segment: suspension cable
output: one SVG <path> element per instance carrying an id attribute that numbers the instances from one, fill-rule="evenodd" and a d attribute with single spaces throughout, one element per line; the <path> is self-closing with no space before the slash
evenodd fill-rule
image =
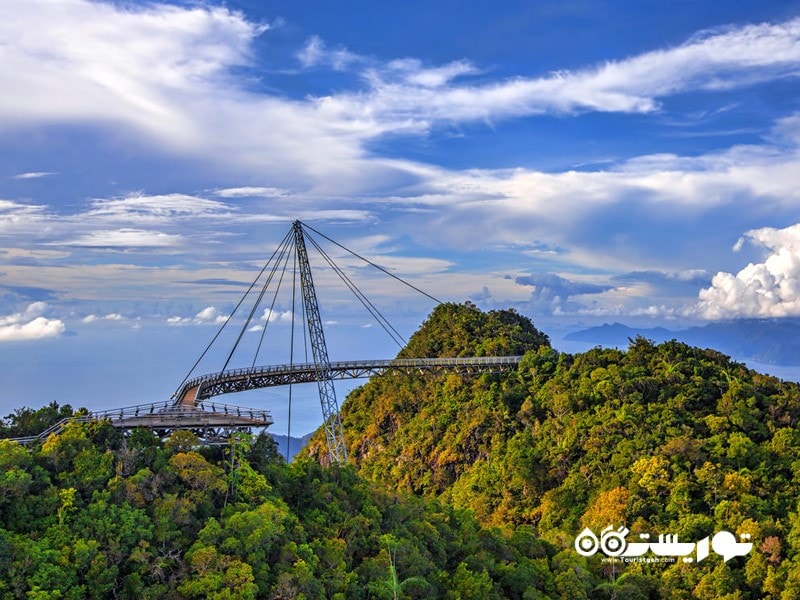
<path id="1" fill-rule="evenodd" d="M 292 295 L 292 319 L 290 339 L 290 369 L 293 369 L 295 323 L 296 307 L 296 283 L 298 267 L 298 255 L 295 247 L 293 266 Z M 291 380 L 289 384 L 288 399 L 287 437 L 286 462 L 290 461 L 291 425 L 291 415 L 293 386 Z"/>
<path id="2" fill-rule="evenodd" d="M 258 358 L 265 336 L 267 328 L 269 325 L 271 317 L 274 313 L 274 309 L 276 302 L 283 280 L 287 268 L 290 252 L 286 252 L 286 255 L 283 268 L 272 299 L 268 314 L 266 316 L 266 320 L 260 336 L 256 351 L 253 358 L 252 367 L 254 367 Z"/>
<path id="3" fill-rule="evenodd" d="M 357 298 L 366 309 L 376 320 L 379 324 L 395 343 L 401 348 L 405 343 L 403 336 L 394 328 L 388 320 L 333 260 L 321 247 L 312 236 L 307 236 L 315 248 Z"/>
<path id="4" fill-rule="evenodd" d="M 226 370 L 228 365 L 251 321 L 256 311 L 262 300 L 267 288 L 279 267 L 280 259 L 276 260 L 272 270 L 264 285 L 246 320 L 244 325 L 241 329 L 237 338 L 221 370 L 222 373 Z M 281 257 L 282 259 L 287 250 L 290 243 L 288 239 L 281 250 Z M 284 270 L 285 268 L 285 260 L 284 262 Z"/>
<path id="5" fill-rule="evenodd" d="M 289 230 L 261 270 L 195 362 L 179 386 L 178 391 L 186 383 L 244 302 L 253 291 L 270 266 L 271 270 L 259 293 L 256 301 L 253 305 L 225 361 L 221 372 L 226 370 L 277 272 L 281 271 L 264 327 L 261 334 L 253 361 L 254 367 L 260 353 L 268 326 L 287 267 L 290 254 L 289 248 L 293 237 L 293 230 Z M 308 234 L 309 230 L 350 254 L 440 305 L 441 301 L 381 266 L 350 249 L 303 222 L 299 222 L 306 232 L 306 237 L 337 275 L 395 343 L 402 348 L 405 342 L 404 338 L 343 270 L 312 236 Z M 289 360 L 293 362 L 293 353 L 295 318 L 295 297 L 297 262 L 296 247 L 295 249 L 292 300 L 292 355 Z M 304 324 L 303 333 L 306 363 L 308 361 L 308 333 Z M 303 320 L 305 324 L 305 314 Z"/>
<path id="6" fill-rule="evenodd" d="M 339 243 L 303 222 L 300 222 L 305 230 L 310 230 L 351 254 L 379 270 L 432 300 L 438 304 L 442 304 L 441 301 L 424 291 L 387 270 L 387 269 L 371 261 Z"/>
<path id="7" fill-rule="evenodd" d="M 180 390 L 187 381 L 226 327 L 233 317 L 233 316 L 240 307 L 251 292 L 268 267 L 280 248 L 291 238 L 292 232 L 291 229 L 285 236 L 270 258 L 250 285 L 245 293 L 219 328 L 211 340 L 190 369 L 178 387 L 174 395 Z"/>

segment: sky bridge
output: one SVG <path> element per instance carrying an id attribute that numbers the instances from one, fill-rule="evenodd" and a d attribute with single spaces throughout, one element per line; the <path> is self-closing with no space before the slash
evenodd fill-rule
<path id="1" fill-rule="evenodd" d="M 199 401 L 206 400 L 219 395 L 276 386 L 315 382 L 317 375 L 316 366 L 312 363 L 299 364 L 271 365 L 231 370 L 203 375 L 185 382 L 173 397 L 177 406 L 192 406 Z M 328 374 L 333 379 L 363 378 L 388 372 L 402 373 L 406 375 L 421 374 L 437 374 L 445 371 L 465 375 L 490 372 L 503 372 L 516 369 L 521 357 L 517 356 L 494 357 L 419 358 L 413 359 L 367 360 L 330 362 Z"/>
<path id="2" fill-rule="evenodd" d="M 268 427 L 273 421 L 269 411 L 220 403 L 207 406 L 204 402 L 200 401 L 190 405 L 176 405 L 171 401 L 163 401 L 88 413 L 62 419 L 44 431 L 36 435 L 14 439 L 19 443 L 27 445 L 42 441 L 51 435 L 60 433 L 72 423 L 84 423 L 94 421 L 106 421 L 115 428 L 124 431 L 128 431 L 138 428 L 147 428 L 163 438 L 178 430 L 191 430 L 196 433 L 204 444 L 224 444 L 233 432 Z"/>
<path id="3" fill-rule="evenodd" d="M 232 432 L 267 427 L 273 423 L 270 413 L 264 409 L 248 408 L 220 403 L 214 399 L 221 395 L 276 386 L 289 386 L 289 435 L 291 432 L 291 389 L 294 384 L 317 383 L 330 462 L 347 462 L 347 452 L 333 381 L 362 378 L 387 373 L 422 375 L 447 372 L 468 375 L 503 372 L 516 369 L 521 356 L 487 357 L 423 357 L 396 359 L 371 359 L 348 361 L 330 361 L 306 246 L 306 238 L 399 348 L 405 347 L 405 340 L 311 234 L 316 234 L 337 247 L 439 304 L 439 300 L 299 221 L 295 223 L 204 350 L 169 401 L 90 413 L 63 420 L 38 435 L 18 440 L 24 443 L 34 443 L 61 431 L 71 422 L 105 420 L 117 429 L 128 431 L 140 427 L 149 429 L 164 437 L 179 429 L 190 429 L 205 443 L 222 443 Z M 291 338 L 288 355 L 293 358 L 296 313 L 300 313 L 304 341 L 311 346 L 312 362 L 290 362 L 286 364 L 256 366 L 270 320 L 275 311 L 279 291 L 284 280 L 291 280 Z M 221 369 L 204 375 L 192 376 L 198 366 L 225 330 L 235 325 L 240 327 Z M 248 360 L 250 367 L 229 368 L 244 340 L 254 331 L 260 331 L 258 345 Z M 296 284 L 298 278 L 303 311 L 296 311 Z"/>

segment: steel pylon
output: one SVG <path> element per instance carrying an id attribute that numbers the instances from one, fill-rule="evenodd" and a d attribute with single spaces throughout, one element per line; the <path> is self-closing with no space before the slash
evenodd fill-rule
<path id="1" fill-rule="evenodd" d="M 316 295 L 302 228 L 301 221 L 294 221 L 293 230 L 300 272 L 303 301 L 319 392 L 330 463 L 347 463 L 347 453 L 335 390 L 333 385 L 331 364 L 329 359 Z"/>

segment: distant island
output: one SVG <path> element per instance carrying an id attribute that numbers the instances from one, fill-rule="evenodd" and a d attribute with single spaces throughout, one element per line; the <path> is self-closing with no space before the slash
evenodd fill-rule
<path id="1" fill-rule="evenodd" d="M 717 322 L 675 331 L 671 331 L 662 327 L 652 328 L 635 328 L 616 322 L 571 333 L 565 336 L 564 340 L 586 342 L 605 347 L 626 348 L 633 339 L 640 336 L 657 343 L 668 341 L 674 339 L 696 347 L 712 348 L 729 355 L 736 360 L 749 361 L 786 366 L 800 366 L 800 324 L 793 320 L 783 319 L 742 319 L 737 320 Z"/>

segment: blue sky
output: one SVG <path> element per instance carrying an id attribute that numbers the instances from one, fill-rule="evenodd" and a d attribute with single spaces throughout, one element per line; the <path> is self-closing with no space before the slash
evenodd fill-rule
<path id="1" fill-rule="evenodd" d="M 167 399 L 293 221 L 298 218 L 443 300 L 473 301 L 484 309 L 515 307 L 551 335 L 602 322 L 674 327 L 739 317 L 795 317 L 800 309 L 800 1 L 623 1 L 497 2 L 108 2 L 76 0 L 5 0 L 0 6 L 0 357 L 3 363 L 1 412 L 56 401 L 99 408 Z M 397 350 L 323 268 L 317 282 L 333 360 L 391 356 Z M 368 295 L 406 336 L 433 309 L 430 301 L 340 257 Z M 286 324 L 277 319 L 267 361 L 288 362 Z M 271 390 L 231 399 L 242 404 L 272 403 L 279 418 L 287 391 Z M 320 420 L 311 389 L 308 399 L 306 430 Z"/>

